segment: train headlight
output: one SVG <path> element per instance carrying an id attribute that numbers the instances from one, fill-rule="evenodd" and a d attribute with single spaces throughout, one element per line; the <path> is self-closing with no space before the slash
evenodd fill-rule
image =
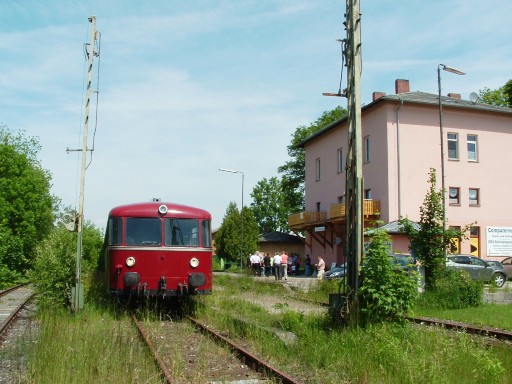
<path id="1" fill-rule="evenodd" d="M 130 256 L 126 260 L 126 265 L 129 267 L 133 267 L 135 264 L 135 258 Z"/>
<path id="2" fill-rule="evenodd" d="M 159 206 L 158 211 L 159 213 L 163 215 L 167 213 L 168 211 L 168 207 L 165 205 L 163 204 Z"/>
<path id="3" fill-rule="evenodd" d="M 196 268 L 199 264 L 199 260 L 195 257 L 190 260 L 190 265 L 192 268 Z"/>

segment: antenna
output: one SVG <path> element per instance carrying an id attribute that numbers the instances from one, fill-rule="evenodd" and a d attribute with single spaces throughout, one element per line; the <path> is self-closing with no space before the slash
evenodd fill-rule
<path id="1" fill-rule="evenodd" d="M 471 92 L 469 96 L 471 102 L 474 103 L 478 102 L 479 98 L 478 94 L 474 92 Z"/>

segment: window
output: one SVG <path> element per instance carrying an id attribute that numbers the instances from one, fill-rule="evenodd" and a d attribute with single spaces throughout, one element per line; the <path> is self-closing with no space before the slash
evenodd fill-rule
<path id="1" fill-rule="evenodd" d="M 126 218 L 126 245 L 160 246 L 161 242 L 161 220 L 157 218 Z"/>
<path id="2" fill-rule="evenodd" d="M 107 231 L 108 233 L 109 245 L 121 245 L 122 237 L 122 219 L 120 218 L 110 218 Z"/>
<path id="3" fill-rule="evenodd" d="M 458 142 L 458 134 L 454 133 L 449 133 L 447 134 L 448 142 L 448 159 L 453 160 L 457 160 L 459 159 Z"/>
<path id="4" fill-rule="evenodd" d="M 174 218 L 165 220 L 165 246 L 199 246 L 199 224 L 197 219 L 180 219 Z"/>
<path id="5" fill-rule="evenodd" d="M 470 206 L 474 206 L 479 205 L 479 189 L 474 188 L 470 188 L 469 191 L 469 204 Z"/>
<path id="6" fill-rule="evenodd" d="M 208 220 L 203 220 L 202 225 L 202 246 L 205 247 L 211 247 L 211 222 Z"/>
<path id="7" fill-rule="evenodd" d="M 337 197 L 337 202 L 339 203 L 343 203 L 343 195 Z"/>
<path id="8" fill-rule="evenodd" d="M 371 137 L 367 136 L 364 138 L 363 158 L 365 163 L 370 162 L 370 138 Z"/>
<path id="9" fill-rule="evenodd" d="M 452 204 L 456 205 L 460 204 L 460 189 L 457 187 L 450 187 L 449 190 L 449 203 Z"/>
<path id="10" fill-rule="evenodd" d="M 477 147 L 477 135 L 469 135 L 468 133 L 467 138 L 467 143 L 468 161 L 476 161 L 478 160 Z"/>
<path id="11" fill-rule="evenodd" d="M 317 158 L 316 161 L 316 176 L 315 180 L 318 181 L 320 180 L 321 173 L 320 170 L 321 163 L 320 158 Z"/>
<path id="12" fill-rule="evenodd" d="M 337 172 L 339 173 L 343 172 L 343 149 L 341 148 L 339 148 L 337 152 L 338 161 L 337 162 L 338 167 Z"/>
<path id="13" fill-rule="evenodd" d="M 364 199 L 371 200 L 372 198 L 372 196 L 371 189 L 365 189 L 364 192 Z"/>
<path id="14" fill-rule="evenodd" d="M 320 212 L 321 207 L 321 203 L 319 202 L 317 202 L 316 205 L 316 211 L 319 212 Z"/>

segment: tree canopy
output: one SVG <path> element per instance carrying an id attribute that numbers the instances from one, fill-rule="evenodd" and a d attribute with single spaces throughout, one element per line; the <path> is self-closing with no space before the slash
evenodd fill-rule
<path id="1" fill-rule="evenodd" d="M 305 150 L 296 146 L 313 134 L 319 131 L 334 122 L 341 119 L 347 115 L 347 110 L 339 106 L 332 110 L 326 111 L 315 121 L 307 126 L 298 126 L 292 136 L 291 142 L 287 147 L 289 155 L 291 159 L 278 168 L 278 172 L 282 174 L 282 188 L 286 205 L 291 213 L 302 211 L 305 209 L 305 196 L 304 192 L 305 176 Z"/>
<path id="2" fill-rule="evenodd" d="M 16 281 L 31 267 L 34 258 L 36 245 L 49 234 L 53 226 L 54 217 L 53 213 L 57 204 L 57 199 L 50 194 L 51 180 L 51 174 L 42 168 L 37 158 L 40 147 L 38 140 L 32 137 L 27 137 L 23 132 L 13 133 L 3 124 L 0 128 L 0 283 L 8 284 Z"/>
<path id="3" fill-rule="evenodd" d="M 253 201 L 251 204 L 251 209 L 258 224 L 261 233 L 266 233 L 276 231 L 288 232 L 288 227 L 287 220 L 289 211 L 287 208 L 281 182 L 276 176 L 269 179 L 265 178 L 257 183 L 251 194 Z"/>
<path id="4" fill-rule="evenodd" d="M 248 256 L 256 251 L 258 247 L 259 230 L 258 225 L 250 208 L 243 207 L 243 244 L 242 241 L 242 217 L 241 213 L 234 202 L 230 202 L 228 206 L 222 223 L 215 237 L 215 242 L 216 254 L 228 261 L 236 263 L 239 265 L 241 256 L 243 264 Z"/>
<path id="5" fill-rule="evenodd" d="M 503 86 L 497 89 L 493 90 L 486 88 L 479 91 L 479 97 L 484 103 L 492 105 L 512 108 L 512 78 Z"/>

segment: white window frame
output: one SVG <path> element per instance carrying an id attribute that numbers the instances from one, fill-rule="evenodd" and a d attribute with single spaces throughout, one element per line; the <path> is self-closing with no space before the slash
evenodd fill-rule
<path id="1" fill-rule="evenodd" d="M 319 158 L 316 159 L 315 179 L 316 181 L 320 181 L 321 177 L 321 159 Z"/>
<path id="2" fill-rule="evenodd" d="M 342 173 L 343 171 L 343 148 L 338 148 L 337 153 L 337 171 L 338 173 Z"/>
<path id="3" fill-rule="evenodd" d="M 467 137 L 467 157 L 468 161 L 473 162 L 477 162 L 478 160 L 478 135 L 472 134 L 468 134 Z M 474 148 L 472 151 L 469 146 L 473 146 Z M 471 157 L 470 154 L 474 154 Z M 473 157 L 475 158 L 470 158 Z"/>
<path id="4" fill-rule="evenodd" d="M 447 141 L 448 159 L 451 160 L 459 160 L 459 138 L 457 133 L 447 133 Z M 450 143 L 455 143 L 455 156 L 451 156 L 451 152 L 453 152 L 453 148 L 451 151 L 450 148 Z"/>
<path id="5" fill-rule="evenodd" d="M 460 197 L 460 188 L 458 187 L 449 187 L 448 191 L 449 203 L 451 205 L 460 205 L 461 198 Z"/>

